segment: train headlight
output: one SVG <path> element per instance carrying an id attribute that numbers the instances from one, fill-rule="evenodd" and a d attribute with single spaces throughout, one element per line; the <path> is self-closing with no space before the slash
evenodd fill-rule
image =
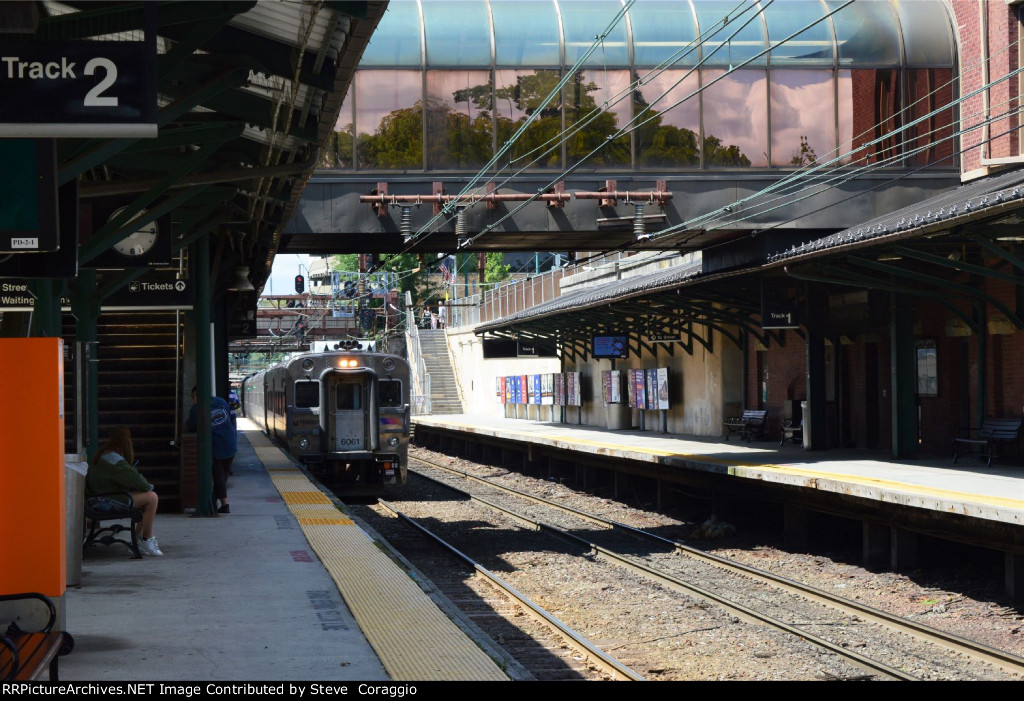
<path id="1" fill-rule="evenodd" d="M 307 436 L 303 436 L 299 438 L 298 442 L 300 449 L 304 450 L 308 449 L 310 445 L 310 441 Z"/>
<path id="2" fill-rule="evenodd" d="M 313 369 L 314 365 L 314 361 L 309 358 L 302 360 L 301 366 L 303 370 L 308 372 Z"/>
<path id="3" fill-rule="evenodd" d="M 391 436 L 387 442 L 390 448 L 394 448 L 398 446 L 400 442 L 398 436 Z"/>
<path id="4" fill-rule="evenodd" d="M 387 371 L 392 371 L 395 365 L 393 360 L 387 357 L 383 362 L 383 368 Z"/>

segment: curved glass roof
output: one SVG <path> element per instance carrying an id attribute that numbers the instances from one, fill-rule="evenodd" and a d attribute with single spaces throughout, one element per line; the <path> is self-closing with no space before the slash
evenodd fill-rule
<path id="1" fill-rule="evenodd" d="M 758 12 L 755 5 L 741 6 L 734 0 L 637 0 L 622 21 L 610 26 L 625 0 L 392 0 L 362 59 L 361 67 L 422 68 L 460 67 L 551 68 L 574 65 L 600 34 L 605 39 L 583 64 L 591 68 L 652 67 L 669 60 L 688 67 L 703 59 L 706 66 L 727 67 L 751 61 L 751 65 L 826 67 L 953 66 L 956 48 L 947 10 L 941 0 L 861 0 L 824 17 L 843 5 L 844 0 L 779 0 Z"/>

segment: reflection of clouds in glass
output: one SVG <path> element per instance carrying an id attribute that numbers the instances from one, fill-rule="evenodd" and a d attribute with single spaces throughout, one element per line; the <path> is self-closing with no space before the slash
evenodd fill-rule
<path id="1" fill-rule="evenodd" d="M 597 89 L 586 93 L 594 101 L 582 100 L 580 105 L 574 105 L 584 108 L 584 115 L 594 108 L 602 108 L 605 102 L 619 100 L 613 105 L 609 104 L 606 110 L 616 116 L 616 125 L 620 127 L 627 123 L 631 118 L 629 96 L 624 94 L 630 83 L 630 74 L 626 71 L 600 71 L 586 70 L 581 72 L 584 84 L 588 86 L 595 85 Z M 569 98 L 570 105 L 574 98 Z"/>
<path id="2" fill-rule="evenodd" d="M 765 166 L 767 147 L 767 89 L 765 73 L 761 71 L 746 71 L 740 70 L 705 89 L 703 96 L 705 136 L 719 138 L 723 146 L 737 145 L 753 166 Z M 724 72 L 708 70 L 704 72 L 705 85 Z"/>
<path id="3" fill-rule="evenodd" d="M 772 165 L 789 166 L 794 157 L 800 157 L 801 137 L 806 137 L 808 145 L 813 149 L 817 158 L 827 160 L 835 147 L 835 139 L 831 71 L 820 71 L 774 70 L 772 74 Z"/>
<path id="4" fill-rule="evenodd" d="M 644 98 L 650 105 L 650 109 L 636 121 L 639 122 L 652 117 L 655 111 L 661 113 L 662 124 L 695 131 L 699 131 L 699 95 L 695 94 L 699 88 L 697 74 L 693 73 L 674 88 L 672 86 L 684 76 L 685 72 L 666 71 L 651 80 L 640 89 Z M 694 95 L 669 111 L 670 106 L 689 95 Z M 660 97 L 668 91 L 667 95 Z"/>
<path id="5" fill-rule="evenodd" d="M 356 123 L 359 134 L 371 134 L 376 132 L 384 118 L 394 111 L 414 106 L 422 97 L 422 74 L 418 71 L 372 70 L 357 71 L 356 80 L 356 100 L 357 108 Z"/>
<path id="6" fill-rule="evenodd" d="M 482 109 L 472 98 L 468 103 L 464 101 L 455 103 L 455 92 L 478 87 L 489 91 L 489 73 L 482 71 L 452 71 L 431 71 L 427 73 L 427 93 L 431 100 L 436 100 L 461 113 L 476 116 Z M 489 102 L 489 96 L 484 96 L 483 105 Z"/>

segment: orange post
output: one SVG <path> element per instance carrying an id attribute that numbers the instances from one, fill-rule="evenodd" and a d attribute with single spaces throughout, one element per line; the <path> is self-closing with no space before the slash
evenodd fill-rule
<path id="1" fill-rule="evenodd" d="M 51 597 L 62 597 L 66 588 L 66 522 L 64 442 L 63 341 L 58 338 L 2 338 L 0 342 L 0 594 L 38 592 Z"/>

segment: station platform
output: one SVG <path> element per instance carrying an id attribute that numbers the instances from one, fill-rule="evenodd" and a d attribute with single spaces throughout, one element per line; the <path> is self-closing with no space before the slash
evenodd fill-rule
<path id="1" fill-rule="evenodd" d="M 1013 526 L 1024 526 L 1024 466 L 995 463 L 990 467 L 972 457 L 962 457 L 955 466 L 949 458 L 898 461 L 881 452 L 846 450 L 806 451 L 796 445 L 779 446 L 777 442 L 748 442 L 631 430 L 611 430 L 598 427 L 524 419 L 462 415 L 427 415 L 413 417 L 414 426 L 461 433 L 484 439 L 491 439 L 556 449 L 583 455 L 617 458 L 656 466 L 666 475 L 675 469 L 711 473 L 740 479 L 789 486 L 978 519 Z"/>
<path id="2" fill-rule="evenodd" d="M 352 681 L 387 682 L 508 680 L 487 640 L 477 639 L 471 623 L 451 620 L 444 601 L 418 586 L 414 573 L 386 553 L 387 548 L 347 516 L 333 497 L 326 493 L 249 422 L 239 418 L 239 448 L 227 486 L 231 514 L 206 518 L 158 513 L 154 529 L 164 556 L 133 560 L 124 545 L 92 546 L 84 554 L 80 587 L 69 587 L 63 599 L 65 629 L 76 638 L 73 653 L 60 659 L 60 681 Z"/>

